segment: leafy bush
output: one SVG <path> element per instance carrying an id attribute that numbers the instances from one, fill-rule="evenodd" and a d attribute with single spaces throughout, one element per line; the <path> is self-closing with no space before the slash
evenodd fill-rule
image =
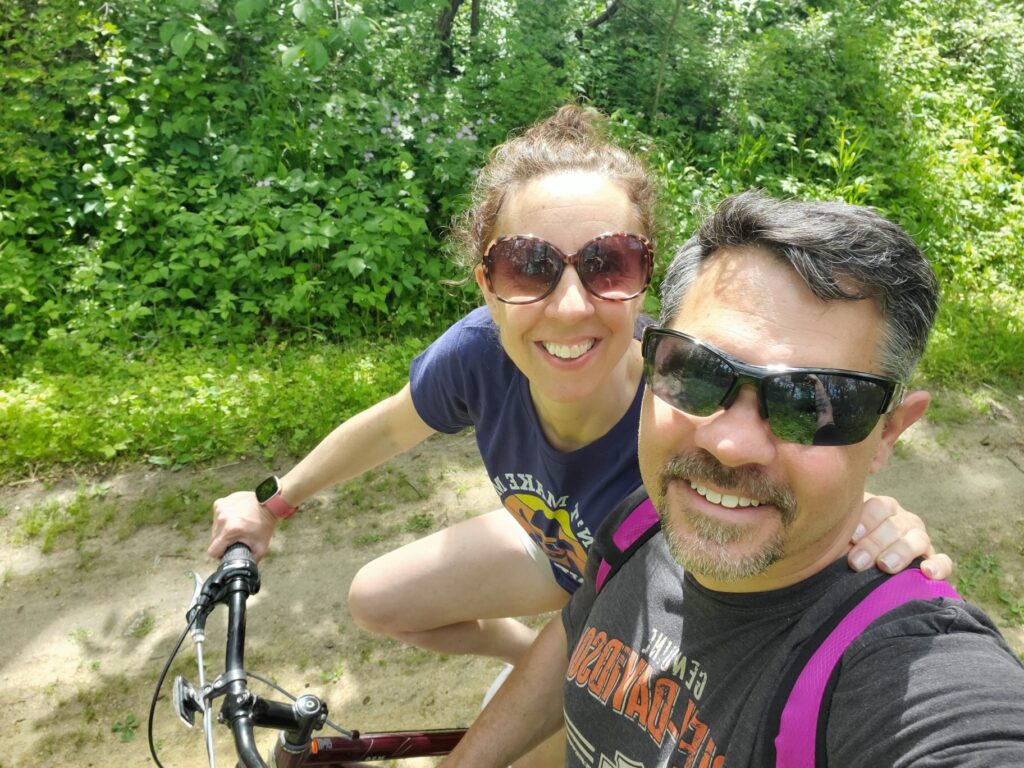
<path id="1" fill-rule="evenodd" d="M 245 419 L 212 429 L 218 401 L 239 414 L 269 386 L 260 372 L 276 349 L 313 351 L 318 340 L 334 343 L 408 335 L 427 338 L 478 300 L 472 287 L 451 291 L 439 281 L 458 275 L 443 257 L 444 232 L 490 147 L 572 97 L 612 113 L 614 134 L 648 158 L 665 188 L 659 266 L 691 228 L 700 209 L 751 185 L 794 197 L 840 199 L 873 205 L 903 224 L 922 244 L 940 272 L 946 298 L 923 373 L 947 382 L 1022 380 L 1024 368 L 1024 180 L 1024 19 L 1019 4 L 978 0 L 838 1 L 816 7 L 770 0 L 685 5 L 672 0 L 635 4 L 596 2 L 482 3 L 476 24 L 463 2 L 444 41 L 438 22 L 447 4 L 396 0 L 236 0 L 230 3 L 170 0 L 148 5 L 119 0 L 27 0 L 0 14 L 0 357 L 5 373 L 2 467 L 149 455 L 180 462 L 276 444 Z M 270 419 L 288 447 L 303 443 L 297 416 Z M 257 365 L 225 364 L 232 387 L 221 387 L 221 361 L 252 344 Z M 169 362 L 179 354 L 192 363 L 183 389 Z M 95 430 L 96 402 L 124 416 Z M 137 392 L 120 381 L 127 376 L 152 377 L 150 389 Z M 310 436 L 338 421 L 310 413 Z M 98 375 L 96 359 L 117 375 Z"/>

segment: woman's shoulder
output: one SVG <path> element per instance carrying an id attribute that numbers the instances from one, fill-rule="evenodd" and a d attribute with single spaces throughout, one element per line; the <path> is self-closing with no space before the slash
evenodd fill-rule
<path id="1" fill-rule="evenodd" d="M 499 333 L 488 308 L 484 306 L 473 310 L 454 323 L 439 337 L 415 358 L 411 367 L 413 373 L 439 369 L 462 371 L 462 375 L 475 379 L 481 370 L 505 373 L 506 363 L 511 364 L 501 345 Z"/>
<path id="2" fill-rule="evenodd" d="M 470 350 L 478 354 L 486 354 L 487 352 L 504 354 L 501 345 L 498 329 L 487 306 L 482 306 L 471 311 L 453 324 L 442 336 L 438 341 L 462 352 Z"/>

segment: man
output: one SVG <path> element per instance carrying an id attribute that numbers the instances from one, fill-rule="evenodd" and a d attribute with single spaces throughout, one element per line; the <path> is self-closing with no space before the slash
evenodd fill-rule
<path id="1" fill-rule="evenodd" d="M 567 736 L 566 765 L 610 768 L 677 766 L 708 768 L 774 765 L 777 721 L 769 722 L 770 705 L 813 635 L 879 572 L 853 573 L 844 564 L 867 476 L 886 465 L 899 435 L 924 414 L 930 395 L 904 389 L 922 352 L 937 306 L 937 286 L 931 267 L 905 232 L 868 209 L 835 203 L 778 202 L 754 192 L 727 199 L 676 256 L 662 285 L 662 329 L 648 329 L 644 342 L 647 384 L 638 443 L 642 476 L 663 527 L 611 571 L 600 565 L 627 515 L 646 501 L 642 488 L 605 524 L 591 553 L 586 584 L 549 625 L 445 765 L 501 766 L 564 723 Z M 912 601 L 872 622 L 844 652 L 828 701 L 819 748 L 832 766 L 1024 766 L 1024 669 L 983 613 L 953 598 Z M 813 765 L 813 755 L 783 755 Z"/>

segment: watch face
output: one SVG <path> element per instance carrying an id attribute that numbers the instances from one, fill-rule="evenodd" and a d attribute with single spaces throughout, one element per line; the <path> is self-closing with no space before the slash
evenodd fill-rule
<path id="1" fill-rule="evenodd" d="M 264 480 L 256 487 L 255 492 L 257 499 L 260 504 L 264 504 L 278 492 L 278 480 L 274 475 Z"/>

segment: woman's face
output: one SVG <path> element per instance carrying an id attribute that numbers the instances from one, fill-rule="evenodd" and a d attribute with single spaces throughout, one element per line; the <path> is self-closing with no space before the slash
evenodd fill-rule
<path id="1" fill-rule="evenodd" d="M 634 326 L 644 295 L 626 301 L 606 301 L 590 293 L 580 281 L 574 267 L 566 266 L 555 289 L 546 298 L 531 304 L 510 305 L 499 301 L 488 288 L 481 267 L 477 267 L 476 278 L 498 326 L 505 351 L 529 380 L 533 396 L 549 403 L 575 403 L 602 396 L 605 387 L 636 387 L 636 382 L 627 375 L 627 355 L 633 343 Z M 506 198 L 497 220 L 493 237 L 514 234 L 531 234 L 546 240 L 568 255 L 596 236 L 608 232 L 643 233 L 628 196 L 622 188 L 601 174 L 586 172 L 563 172 L 540 177 L 524 184 Z"/>

